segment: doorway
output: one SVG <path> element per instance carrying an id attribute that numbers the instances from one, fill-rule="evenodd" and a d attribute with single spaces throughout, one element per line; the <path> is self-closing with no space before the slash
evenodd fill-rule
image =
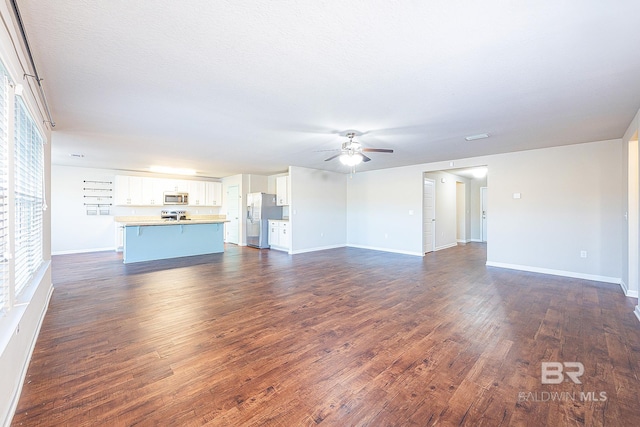
<path id="1" fill-rule="evenodd" d="M 467 190 L 465 182 L 455 182 L 456 190 L 456 242 L 465 244 L 468 242 L 467 237 L 467 208 L 466 203 L 467 198 L 466 196 Z"/>
<path id="2" fill-rule="evenodd" d="M 487 242 L 487 187 L 481 187 L 480 190 L 481 214 L 481 241 L 485 243 Z"/>
<path id="3" fill-rule="evenodd" d="M 436 224 L 435 211 L 435 180 L 427 178 L 424 178 L 423 191 L 423 248 L 423 252 L 427 253 L 435 251 L 435 228 Z"/>
<path id="4" fill-rule="evenodd" d="M 476 166 L 424 172 L 422 177 L 423 197 L 423 216 L 422 221 L 423 253 L 435 252 L 462 244 L 487 241 L 487 218 L 486 197 L 488 185 L 488 168 L 485 164 Z M 484 207 L 480 204 L 484 193 Z M 486 214 L 481 214 L 484 208 Z"/>
<path id="5" fill-rule="evenodd" d="M 626 296 L 637 297 L 640 278 L 639 264 L 640 252 L 639 224 L 640 222 L 640 177 L 639 154 L 638 132 L 637 131 L 628 143 L 628 211 L 627 215 L 628 233 L 628 283 L 625 290 Z"/>
<path id="6" fill-rule="evenodd" d="M 225 232 L 226 243 L 239 244 L 239 228 L 240 206 L 239 185 L 228 186 L 227 195 L 227 218 L 229 222 L 225 223 L 226 234 Z"/>

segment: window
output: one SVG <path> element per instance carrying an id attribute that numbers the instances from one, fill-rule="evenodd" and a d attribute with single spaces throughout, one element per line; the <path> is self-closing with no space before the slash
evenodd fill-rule
<path id="1" fill-rule="evenodd" d="M 44 168 L 43 149 L 43 139 L 21 98 L 16 97 L 15 102 L 14 148 L 15 156 L 14 163 L 15 239 L 14 249 L 15 275 L 15 296 L 19 295 L 38 269 L 43 261 L 42 249 L 43 223 L 43 172 Z"/>
<path id="2" fill-rule="evenodd" d="M 11 309 L 22 292 L 27 287 L 43 264 L 44 218 L 44 139 L 37 125 L 22 98 L 14 95 L 12 79 L 0 60 L 0 317 Z"/>
<path id="3" fill-rule="evenodd" d="M 7 102 L 8 98 L 9 80 L 0 62 L 0 313 L 6 309 L 9 303 L 9 288 L 10 284 L 8 259 L 9 243 L 8 192 L 8 104 Z"/>

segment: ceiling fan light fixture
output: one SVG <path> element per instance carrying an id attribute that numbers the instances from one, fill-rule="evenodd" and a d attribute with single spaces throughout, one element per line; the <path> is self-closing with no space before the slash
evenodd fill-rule
<path id="1" fill-rule="evenodd" d="M 343 164 L 347 166 L 355 166 L 359 164 L 363 161 L 363 157 L 361 154 L 357 153 L 344 153 L 339 156 L 339 161 Z"/>

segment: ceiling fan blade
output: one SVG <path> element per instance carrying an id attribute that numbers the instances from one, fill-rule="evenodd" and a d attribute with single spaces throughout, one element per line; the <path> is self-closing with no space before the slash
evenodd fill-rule
<path id="1" fill-rule="evenodd" d="M 361 154 L 363 158 L 363 162 L 367 162 L 371 160 L 371 159 L 363 154 Z"/>
<path id="2" fill-rule="evenodd" d="M 367 148 L 362 148 L 362 151 L 365 152 L 373 152 L 388 153 L 392 153 L 395 151 L 391 149 L 385 149 Z"/>
<path id="3" fill-rule="evenodd" d="M 340 153 L 338 154 L 337 154 L 326 159 L 325 160 L 325 161 L 329 161 L 334 159 L 335 158 L 339 157 L 342 154 Z"/>

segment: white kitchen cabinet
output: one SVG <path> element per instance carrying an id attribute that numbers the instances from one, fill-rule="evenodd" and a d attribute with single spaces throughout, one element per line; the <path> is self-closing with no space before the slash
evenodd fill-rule
<path id="1" fill-rule="evenodd" d="M 285 206 L 289 205 L 289 176 L 284 176 L 276 177 L 276 204 L 279 206 Z"/>
<path id="2" fill-rule="evenodd" d="M 115 205 L 143 205 L 143 178 L 135 176 L 127 176 L 117 175 L 115 178 Z"/>
<path id="3" fill-rule="evenodd" d="M 204 181 L 184 180 L 160 178 L 118 175 L 115 179 L 115 205 L 122 205 L 149 206 L 164 206 L 164 192 L 185 192 L 189 194 L 189 206 L 222 206 L 222 182 Z"/>
<path id="4" fill-rule="evenodd" d="M 268 241 L 270 247 L 278 246 L 279 242 L 279 226 L 278 221 L 269 220 L 268 223 L 269 228 Z"/>
<path id="5" fill-rule="evenodd" d="M 222 182 L 211 182 L 207 181 L 209 182 L 205 182 L 206 198 L 205 198 L 207 206 L 222 206 Z"/>
<path id="6" fill-rule="evenodd" d="M 283 250 L 289 251 L 290 247 L 290 243 L 289 222 L 287 221 L 280 221 L 279 234 L 279 246 L 283 248 Z"/>
<path id="7" fill-rule="evenodd" d="M 269 230 L 269 244 L 271 249 L 286 251 L 290 251 L 290 242 L 289 221 L 275 220 L 268 220 Z"/>
<path id="8" fill-rule="evenodd" d="M 189 206 L 221 206 L 222 202 L 222 183 L 209 181 L 189 181 Z"/>
<path id="9" fill-rule="evenodd" d="M 146 177 L 142 179 L 142 204 L 151 206 L 162 205 L 164 204 L 164 198 L 163 194 L 165 190 L 166 183 L 166 179 L 156 178 L 146 178 Z"/>
<path id="10" fill-rule="evenodd" d="M 206 199 L 207 194 L 206 189 L 206 182 L 202 181 L 189 181 L 189 186 L 188 190 L 189 196 L 189 206 L 204 206 L 207 204 Z"/>
<path id="11" fill-rule="evenodd" d="M 187 180 L 173 179 L 165 179 L 166 184 L 165 187 L 166 187 L 164 191 L 183 192 L 189 192 L 190 186 L 191 181 Z"/>

